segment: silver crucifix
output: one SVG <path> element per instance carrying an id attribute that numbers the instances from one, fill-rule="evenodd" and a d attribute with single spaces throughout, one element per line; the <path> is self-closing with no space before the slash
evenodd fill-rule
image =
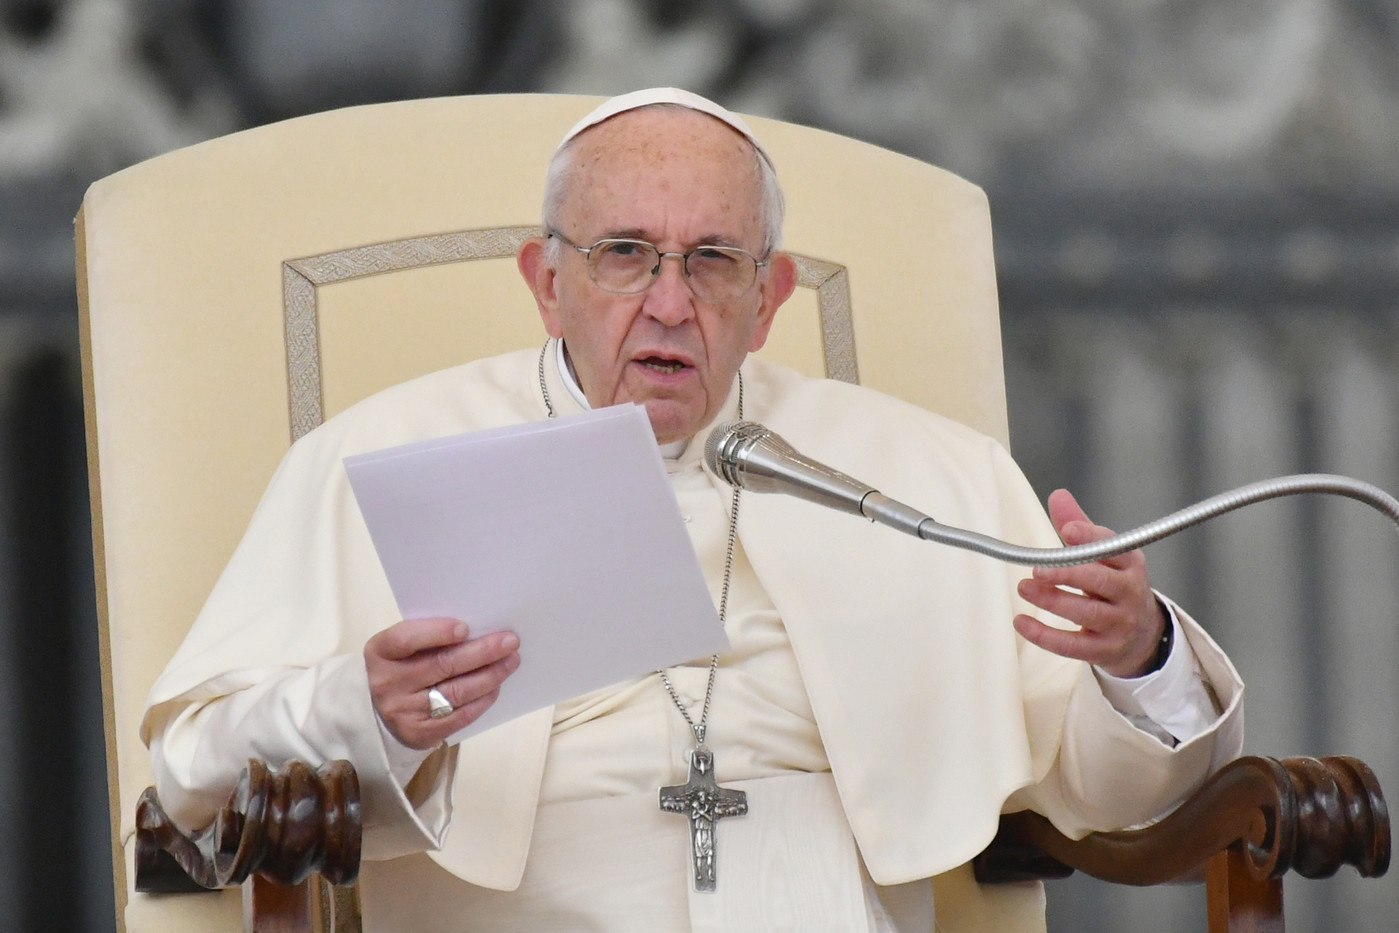
<path id="1" fill-rule="evenodd" d="M 660 810 L 688 815 L 690 826 L 694 887 L 696 891 L 714 891 L 716 886 L 715 828 L 718 820 L 725 817 L 745 815 L 748 810 L 745 792 L 719 787 L 714 776 L 712 753 L 701 744 L 690 752 L 689 774 L 687 784 L 661 787 L 659 793 Z"/>

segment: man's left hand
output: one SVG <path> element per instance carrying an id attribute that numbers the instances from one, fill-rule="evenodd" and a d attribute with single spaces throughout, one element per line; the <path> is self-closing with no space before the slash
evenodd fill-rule
<path id="1" fill-rule="evenodd" d="M 1114 677 L 1137 677 L 1151 671 L 1167 620 L 1149 584 L 1145 558 L 1139 549 L 1096 563 L 1058 568 L 1034 568 L 1031 577 L 1021 581 L 1017 591 L 1029 603 L 1080 626 L 1077 632 L 1053 628 L 1028 615 L 1017 615 L 1014 626 L 1025 639 L 1044 649 L 1063 656 L 1088 661 Z M 1114 535 L 1110 529 L 1094 524 L 1067 490 L 1059 489 L 1048 498 L 1049 517 L 1066 545 L 1094 542 Z"/>

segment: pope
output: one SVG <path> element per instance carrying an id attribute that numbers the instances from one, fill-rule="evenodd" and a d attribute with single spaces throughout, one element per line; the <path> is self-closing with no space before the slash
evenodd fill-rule
<path id="1" fill-rule="evenodd" d="M 550 337 L 538 347 L 432 374 L 376 395 L 334 418 L 293 446 L 185 644 L 152 692 L 144 725 L 166 809 L 190 825 L 208 821 L 248 757 L 352 760 L 365 790 L 365 918 L 375 929 L 764 929 L 776 914 L 846 929 L 905 930 L 947 929 L 1042 929 L 1043 895 L 1036 885 L 981 891 L 966 864 L 992 837 L 1001 811 L 1033 807 L 1071 834 L 1141 822 L 1167 809 L 1240 749 L 1242 685 L 1227 658 L 1187 614 L 1153 589 L 1140 551 L 1085 566 L 1022 572 L 979 556 L 933 548 L 784 497 L 742 496 L 704 468 L 703 438 L 722 421 L 758 419 L 816 457 L 837 450 L 841 466 L 883 488 L 928 490 L 924 506 L 942 521 L 1033 546 L 1082 543 L 1108 536 L 1063 489 L 1049 496 L 1047 515 L 1003 448 L 966 427 L 863 388 L 805 377 L 754 358 L 796 283 L 795 261 L 781 250 L 783 198 L 772 159 L 741 118 L 683 90 L 656 89 L 615 97 L 581 120 L 560 144 L 546 176 L 542 233 L 521 246 L 517 265 Z M 474 635 L 471 619 L 399 619 L 343 474 L 344 456 L 427 438 L 625 403 L 643 405 L 732 648 L 530 714 L 454 746 L 444 742 L 483 714 L 530 652 L 511 631 Z"/>

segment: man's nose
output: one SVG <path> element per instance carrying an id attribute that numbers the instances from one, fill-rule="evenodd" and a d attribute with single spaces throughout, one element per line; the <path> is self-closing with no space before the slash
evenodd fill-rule
<path id="1" fill-rule="evenodd" d="M 667 326 L 678 326 L 694 316 L 694 296 L 685 277 L 683 254 L 665 253 L 659 260 L 660 268 L 645 294 L 644 310 L 657 321 Z"/>

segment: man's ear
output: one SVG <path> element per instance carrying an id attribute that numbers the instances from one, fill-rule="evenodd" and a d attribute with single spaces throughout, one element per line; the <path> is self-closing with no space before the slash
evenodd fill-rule
<path id="1" fill-rule="evenodd" d="M 756 352 L 765 344 L 778 308 L 790 298 L 796 287 L 798 274 L 795 262 L 788 253 L 772 252 L 765 276 L 760 284 L 761 292 L 761 302 L 757 311 L 758 317 L 757 326 L 749 352 Z"/>
<path id="2" fill-rule="evenodd" d="M 555 289 L 556 270 L 549 264 L 546 252 L 546 240 L 542 237 L 531 237 L 522 244 L 517 253 L 517 266 L 526 284 L 533 294 L 547 333 L 553 338 L 561 338 L 562 332 L 558 311 L 558 301 Z"/>

